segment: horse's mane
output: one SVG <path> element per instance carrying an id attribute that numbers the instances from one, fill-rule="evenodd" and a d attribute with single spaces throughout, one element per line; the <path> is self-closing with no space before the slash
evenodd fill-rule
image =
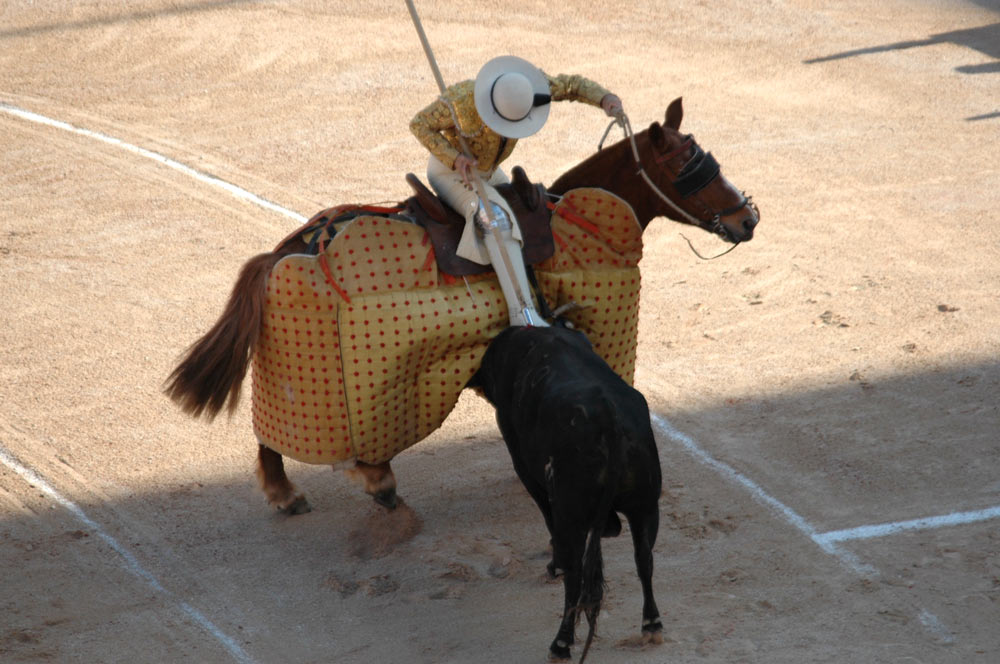
<path id="1" fill-rule="evenodd" d="M 597 186 L 610 190 L 615 190 L 613 184 L 618 178 L 620 168 L 613 168 L 618 162 L 635 163 L 629 139 L 625 138 L 609 146 L 601 148 L 555 180 L 548 188 L 551 193 L 560 194 L 577 187 L 588 186 Z M 634 134 L 637 146 L 641 154 L 648 141 L 648 129 Z"/>

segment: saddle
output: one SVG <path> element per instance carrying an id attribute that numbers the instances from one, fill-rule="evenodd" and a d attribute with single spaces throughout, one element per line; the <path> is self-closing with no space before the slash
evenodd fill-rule
<path id="1" fill-rule="evenodd" d="M 306 254 L 315 255 L 348 223 L 361 216 L 380 216 L 417 224 L 426 229 L 434 250 L 434 255 L 440 271 L 455 277 L 468 276 L 492 272 L 493 266 L 479 264 L 456 255 L 465 223 L 464 217 L 448 207 L 411 172 L 405 176 L 415 195 L 392 207 L 384 207 L 368 205 L 341 205 L 322 210 L 282 241 L 276 250 L 280 250 L 293 242 L 301 243 Z M 521 167 L 514 167 L 511 184 L 500 185 L 496 189 L 506 200 L 515 214 L 522 233 L 524 261 L 526 265 L 535 265 L 551 257 L 555 250 L 545 186 L 531 182 Z"/>
<path id="2" fill-rule="evenodd" d="M 405 179 L 416 194 L 405 202 L 407 214 L 427 231 L 432 242 L 439 270 L 453 276 L 469 276 L 493 271 L 492 265 L 482 265 L 458 256 L 456 252 L 465 224 L 465 218 L 445 205 L 437 196 L 412 173 L 408 173 Z M 550 210 L 546 207 L 547 193 L 545 187 L 531 182 L 522 167 L 514 167 L 511 184 L 499 185 L 497 190 L 509 204 L 516 217 L 522 233 L 524 261 L 526 265 L 534 265 L 552 257 L 555 249 L 551 227 Z"/>

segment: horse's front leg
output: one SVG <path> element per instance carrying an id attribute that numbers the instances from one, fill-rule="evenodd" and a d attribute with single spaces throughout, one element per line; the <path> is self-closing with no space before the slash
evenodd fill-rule
<path id="1" fill-rule="evenodd" d="M 303 495 L 287 477 L 284 470 L 282 456 L 278 453 L 263 445 L 259 445 L 258 456 L 258 461 L 256 473 L 261 487 L 267 497 L 268 503 L 274 505 L 279 511 L 291 515 L 303 514 L 311 511 L 311 506 Z"/>
<path id="2" fill-rule="evenodd" d="M 373 465 L 357 461 L 354 467 L 345 469 L 347 475 L 362 485 L 366 493 L 372 495 L 375 502 L 389 509 L 395 509 L 398 503 L 396 492 L 396 479 L 388 461 Z"/>

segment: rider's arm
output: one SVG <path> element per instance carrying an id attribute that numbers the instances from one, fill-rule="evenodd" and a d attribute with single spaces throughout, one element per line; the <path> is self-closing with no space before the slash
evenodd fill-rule
<path id="1" fill-rule="evenodd" d="M 548 76 L 553 101 L 577 101 L 600 107 L 602 101 L 606 96 L 611 94 L 607 89 L 597 83 L 579 75 L 572 75 L 560 74 L 556 76 Z"/>
<path id="2" fill-rule="evenodd" d="M 455 126 L 451 112 L 444 100 L 438 99 L 414 116 L 410 123 L 410 130 L 423 145 L 439 160 L 449 168 L 454 168 L 454 162 L 459 153 L 442 134 L 442 130 L 454 130 Z"/>

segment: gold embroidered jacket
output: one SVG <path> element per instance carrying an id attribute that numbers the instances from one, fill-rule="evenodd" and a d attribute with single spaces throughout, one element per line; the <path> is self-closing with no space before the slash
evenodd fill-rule
<path id="1" fill-rule="evenodd" d="M 517 140 L 503 137 L 486 126 L 475 109 L 473 80 L 468 80 L 450 86 L 441 97 L 421 111 L 411 120 L 410 129 L 422 144 L 438 159 L 449 168 L 453 168 L 455 159 L 460 153 L 461 148 L 458 133 L 462 134 L 481 171 L 491 171 L 511 154 Z M 578 101 L 600 107 L 601 99 L 610 92 L 598 84 L 581 76 L 561 74 L 555 77 L 547 75 L 553 101 Z M 454 109 L 454 117 L 448 102 Z M 456 128 L 455 116 L 459 122 Z"/>

